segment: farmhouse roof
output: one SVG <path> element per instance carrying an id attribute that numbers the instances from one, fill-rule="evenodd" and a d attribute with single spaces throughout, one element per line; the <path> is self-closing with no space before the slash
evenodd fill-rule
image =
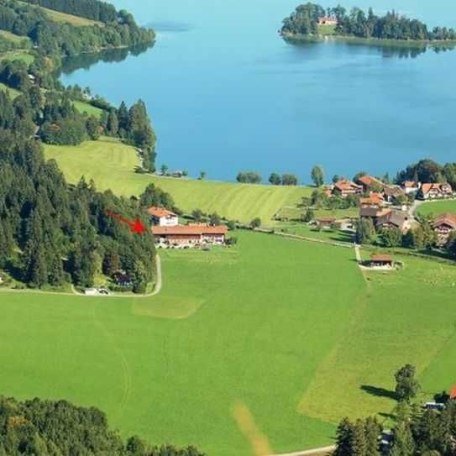
<path id="1" fill-rule="evenodd" d="M 404 181 L 403 183 L 403 187 L 406 188 L 415 188 L 419 187 L 419 183 L 415 181 Z"/>
<path id="2" fill-rule="evenodd" d="M 341 191 L 349 191 L 355 189 L 359 189 L 362 187 L 351 181 L 344 179 L 340 180 L 334 184 L 334 187 Z"/>
<path id="3" fill-rule="evenodd" d="M 176 216 L 176 214 L 164 208 L 160 207 L 153 206 L 147 209 L 147 213 L 152 216 L 159 218 L 168 217 L 172 217 Z"/>
<path id="4" fill-rule="evenodd" d="M 397 197 L 405 194 L 404 193 L 404 192 L 400 186 L 396 185 L 388 185 L 390 186 L 385 186 L 383 191 L 386 196 L 391 197 Z"/>
<path id="5" fill-rule="evenodd" d="M 450 399 L 451 399 L 455 400 L 456 398 L 456 385 L 452 385 L 454 386 L 450 389 L 449 395 L 450 393 Z"/>
<path id="6" fill-rule="evenodd" d="M 335 222 L 336 220 L 336 218 L 332 217 L 323 217 L 321 218 L 317 218 L 316 221 L 323 224 L 327 223 L 331 223 L 331 224 Z"/>
<path id="7" fill-rule="evenodd" d="M 360 217 L 370 217 L 375 218 L 383 216 L 389 213 L 391 211 L 377 208 L 378 207 L 361 207 L 360 210 Z"/>
<path id="8" fill-rule="evenodd" d="M 228 231 L 227 227 L 223 225 L 218 226 L 200 225 L 178 225 L 170 227 L 164 226 L 156 226 L 152 227 L 152 233 L 155 235 L 195 235 L 197 236 L 213 234 L 214 235 L 225 235 Z"/>
<path id="9" fill-rule="evenodd" d="M 369 187 L 375 185 L 379 185 L 384 186 L 384 183 L 378 179 L 372 176 L 366 175 L 365 175 L 358 178 L 358 182 L 367 187 Z"/>
<path id="10" fill-rule="evenodd" d="M 405 223 L 408 219 L 408 214 L 401 211 L 395 210 L 390 210 L 380 217 L 379 218 L 379 222 L 380 224 L 385 223 L 389 223 L 397 227 L 402 229 Z"/>
<path id="11" fill-rule="evenodd" d="M 435 190 L 439 192 L 445 192 L 452 191 L 450 184 L 446 183 L 423 183 L 421 187 L 422 193 L 425 194 L 429 193 L 430 191 Z"/>
<path id="12" fill-rule="evenodd" d="M 433 225 L 435 228 L 444 225 L 450 226 L 451 228 L 456 229 L 456 214 L 452 213 L 444 213 L 439 216 L 434 220 Z"/>
<path id="13" fill-rule="evenodd" d="M 373 192 L 368 196 L 370 197 L 360 198 L 360 202 L 361 206 L 371 206 L 380 205 L 384 203 L 384 199 L 382 194 L 374 192 Z"/>

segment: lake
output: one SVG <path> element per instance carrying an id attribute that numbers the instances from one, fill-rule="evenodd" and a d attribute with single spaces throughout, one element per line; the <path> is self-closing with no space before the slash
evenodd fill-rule
<path id="1" fill-rule="evenodd" d="M 140 97 L 146 102 L 158 137 L 158 166 L 165 163 L 171 169 L 188 170 L 194 177 L 203 169 L 209 178 L 233 180 L 239 170 L 258 170 L 266 180 L 271 172 L 292 172 L 308 183 L 311 168 L 315 163 L 324 166 L 328 180 L 335 174 L 351 176 L 361 169 L 381 176 L 387 171 L 392 174 L 407 164 L 424 157 L 430 157 L 443 162 L 455 160 L 456 130 L 454 126 L 456 51 L 437 53 L 431 50 L 411 56 L 407 52 L 375 47 L 326 42 L 296 46 L 285 43 L 277 34 L 283 20 L 300 2 L 287 0 L 146 0 L 139 2 L 115 0 L 115 6 L 133 11 L 140 23 L 153 26 L 159 35 L 155 47 L 142 54 L 117 62 L 101 62 L 62 76 L 63 83 L 85 85 L 116 104 L 122 100 L 131 103 Z M 373 6 L 378 14 L 390 8 L 419 18 L 431 25 L 456 26 L 456 3 L 445 0 L 426 2 L 406 0 L 349 0 L 344 6 Z"/>

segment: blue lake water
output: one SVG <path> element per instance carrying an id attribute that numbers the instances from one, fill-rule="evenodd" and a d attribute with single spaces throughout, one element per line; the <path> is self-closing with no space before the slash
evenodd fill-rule
<path id="1" fill-rule="evenodd" d="M 146 102 L 158 137 L 158 165 L 165 163 L 172 169 L 186 169 L 194 176 L 204 169 L 209 178 L 232 180 L 239 170 L 256 170 L 266 178 L 271 171 L 296 173 L 304 182 L 309 181 L 310 168 L 315 164 L 322 164 L 329 178 L 334 174 L 350 176 L 361 169 L 377 174 L 391 173 L 420 157 L 430 157 L 440 161 L 456 161 L 456 131 L 454 117 L 456 102 L 456 51 L 440 52 L 428 51 L 412 58 L 377 47 L 329 43 L 295 46 L 285 43 L 277 34 L 282 19 L 300 2 L 284 0 L 114 0 L 115 6 L 132 10 L 140 23 L 152 25 L 159 34 L 155 47 L 138 56 L 130 56 L 122 62 L 97 64 L 61 77 L 65 83 L 86 86 L 117 104 L 124 100 L 130 103 L 140 98 Z M 456 3 L 446 0 L 429 2 L 405 0 L 349 0 L 343 6 L 373 6 L 377 14 L 393 8 L 400 12 L 417 17 L 432 25 L 456 26 Z"/>

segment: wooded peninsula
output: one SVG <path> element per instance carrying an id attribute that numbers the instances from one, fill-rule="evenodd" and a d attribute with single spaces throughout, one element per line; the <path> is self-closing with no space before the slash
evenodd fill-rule
<path id="1" fill-rule="evenodd" d="M 312 3 L 301 4 L 289 17 L 284 19 L 282 28 L 280 32 L 284 38 L 314 38 L 330 36 L 347 38 L 387 40 L 394 41 L 437 42 L 451 42 L 456 41 L 456 31 L 452 28 L 436 26 L 431 31 L 426 24 L 417 19 L 411 19 L 395 11 L 389 11 L 383 16 L 376 15 L 371 7 L 367 12 L 357 7 L 353 8 L 349 11 L 341 5 L 325 9 L 320 5 Z"/>

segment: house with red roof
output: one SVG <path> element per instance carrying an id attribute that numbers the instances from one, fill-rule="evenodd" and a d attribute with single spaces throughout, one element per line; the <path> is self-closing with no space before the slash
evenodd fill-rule
<path id="1" fill-rule="evenodd" d="M 365 176 L 360 176 L 357 180 L 357 184 L 360 184 L 363 188 L 364 192 L 368 192 L 372 190 L 382 190 L 385 186 L 385 184 L 380 180 L 372 176 L 368 175 L 363 175 Z"/>
<path id="2" fill-rule="evenodd" d="M 433 224 L 433 228 L 437 236 L 437 244 L 440 246 L 444 246 L 447 242 L 451 233 L 456 232 L 456 214 L 450 213 L 440 214 L 434 221 Z"/>
<path id="3" fill-rule="evenodd" d="M 152 232 L 156 239 L 156 243 L 164 247 L 173 247 L 182 248 L 195 247 L 210 244 L 223 245 L 228 231 L 227 227 L 223 225 L 217 226 L 213 226 L 205 224 L 197 224 L 193 225 L 161 226 L 152 226 Z"/>
<path id="4" fill-rule="evenodd" d="M 350 180 L 342 179 L 335 183 L 332 190 L 332 194 L 345 198 L 351 195 L 361 195 L 363 192 L 363 186 L 356 184 Z"/>
<path id="5" fill-rule="evenodd" d="M 451 198 L 453 195 L 453 190 L 450 184 L 446 183 L 422 183 L 419 193 L 419 197 L 424 200 L 434 199 L 438 199 Z"/>
<path id="6" fill-rule="evenodd" d="M 152 225 L 163 226 L 169 226 L 167 227 L 178 226 L 179 222 L 177 214 L 164 208 L 154 206 L 147 209 L 147 212 L 150 217 Z"/>

